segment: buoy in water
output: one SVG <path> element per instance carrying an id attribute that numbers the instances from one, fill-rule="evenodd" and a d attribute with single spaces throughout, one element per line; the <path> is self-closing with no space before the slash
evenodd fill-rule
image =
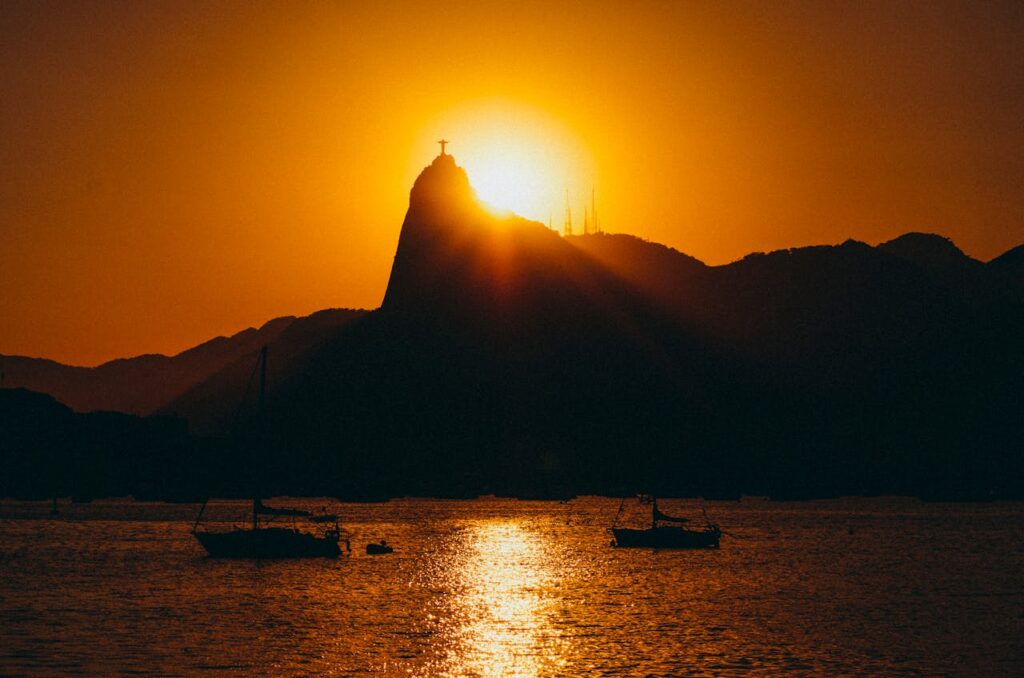
<path id="1" fill-rule="evenodd" d="M 393 548 L 384 540 L 382 540 L 378 543 L 371 543 L 366 545 L 366 553 L 369 555 L 374 555 L 389 554 L 393 552 Z"/>

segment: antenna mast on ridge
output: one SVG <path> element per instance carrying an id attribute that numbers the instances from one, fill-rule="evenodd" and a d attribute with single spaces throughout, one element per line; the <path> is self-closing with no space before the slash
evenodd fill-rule
<path id="1" fill-rule="evenodd" d="M 566 188 L 566 207 L 564 227 L 563 233 L 565 236 L 569 236 L 573 235 L 571 209 L 569 202 L 569 192 Z"/>

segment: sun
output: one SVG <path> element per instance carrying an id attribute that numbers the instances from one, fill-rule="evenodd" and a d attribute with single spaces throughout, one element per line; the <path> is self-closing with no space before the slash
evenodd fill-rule
<path id="1" fill-rule="evenodd" d="M 588 195 L 594 180 L 593 162 L 585 147 L 565 128 L 536 109 L 510 102 L 498 101 L 469 105 L 443 115 L 433 122 L 428 132 L 435 154 L 438 150 L 435 141 L 443 136 L 450 140 L 447 150 L 466 171 L 479 199 L 496 212 L 510 212 L 545 223 L 554 218 L 559 221 L 564 208 L 566 192 L 573 196 Z"/>
<path id="2" fill-rule="evenodd" d="M 488 144 L 487 153 L 465 161 L 470 180 L 479 199 L 496 211 L 509 211 L 535 219 L 540 218 L 552 199 L 551 191 L 556 181 L 550 174 L 546 160 L 537 150 L 508 142 L 503 139 L 497 139 Z"/>

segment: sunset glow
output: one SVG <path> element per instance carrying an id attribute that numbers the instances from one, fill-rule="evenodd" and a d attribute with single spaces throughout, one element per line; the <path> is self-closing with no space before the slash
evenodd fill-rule
<path id="1" fill-rule="evenodd" d="M 482 158 L 480 167 L 474 174 L 473 184 L 479 198 L 495 210 L 507 210 L 541 220 L 544 206 L 549 206 L 551 202 L 550 189 L 551 183 L 542 180 L 540 171 L 527 152 L 507 148 L 490 158 Z"/>
<path id="2" fill-rule="evenodd" d="M 1024 239 L 1021 152 L 1022 72 L 1015 5 L 980 13 L 939 3 L 887 6 L 797 2 L 750 11 L 741 5 L 658 3 L 570 5 L 459 3 L 443 12 L 428 2 L 302 5 L 193 3 L 185 10 L 136 2 L 92 12 L 88 3 L 5 3 L 0 12 L 5 154 L 0 169 L 0 267 L 2 279 L 0 351 L 85 365 L 148 352 L 171 353 L 282 315 L 307 314 L 326 307 L 376 308 L 382 301 L 412 182 L 438 153 L 442 136 L 485 203 L 562 229 L 567 191 L 577 233 L 593 187 L 604 229 L 662 243 L 712 264 L 726 264 L 751 252 L 856 239 L 875 244 L 909 231 L 939 232 L 985 262 Z"/>
<path id="3" fill-rule="evenodd" d="M 475 103 L 453 109 L 433 123 L 439 133 L 452 140 L 447 149 L 466 170 L 480 200 L 496 211 L 509 211 L 524 217 L 545 223 L 550 219 L 561 225 L 566 192 L 581 205 L 596 180 L 594 165 L 588 150 L 558 119 L 518 102 L 498 100 Z"/>
<path id="4" fill-rule="evenodd" d="M 0 0 L 0 629 L 0 675 L 427 676 L 529 678 L 564 676 L 1018 675 L 1024 662 L 1024 56 L 1024 0 L 501 1 Z"/>

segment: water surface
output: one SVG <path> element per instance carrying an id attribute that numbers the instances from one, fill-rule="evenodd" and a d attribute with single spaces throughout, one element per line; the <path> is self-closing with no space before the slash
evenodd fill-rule
<path id="1" fill-rule="evenodd" d="M 353 555 L 340 559 L 262 562 L 207 559 L 189 533 L 197 507 L 113 501 L 61 506 L 61 517 L 50 520 L 48 503 L 0 503 L 0 675 L 350 675 L 354 674 L 504 676 L 594 675 L 867 674 L 1014 675 L 1024 668 L 1024 504 L 942 505 L 903 499 L 855 499 L 789 504 L 750 500 L 707 504 L 711 513 L 731 534 L 717 551 L 665 551 L 613 549 L 607 531 L 619 501 L 583 497 L 568 503 L 483 499 L 471 501 L 398 500 L 378 505 L 337 505 L 331 500 L 298 502 L 337 510 L 353 534 Z M 662 510 L 699 516 L 700 502 L 664 500 Z M 366 557 L 361 547 L 383 538 L 396 547 L 393 555 Z M 225 502 L 213 508 L 213 518 L 244 517 L 244 505 Z"/>

